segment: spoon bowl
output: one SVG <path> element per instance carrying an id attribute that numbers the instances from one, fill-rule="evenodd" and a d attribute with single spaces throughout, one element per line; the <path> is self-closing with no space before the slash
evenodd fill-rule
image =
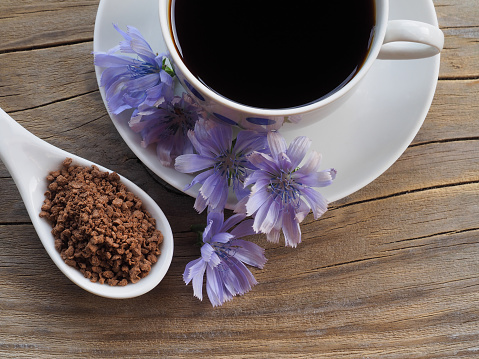
<path id="1" fill-rule="evenodd" d="M 39 237 L 48 254 L 56 265 L 69 279 L 82 288 L 94 294 L 108 298 L 123 299 L 135 297 L 145 293 L 156 287 L 165 275 L 171 263 L 173 252 L 173 236 L 167 218 L 154 200 L 140 188 L 132 182 L 120 175 L 121 182 L 142 201 L 145 208 L 156 221 L 156 226 L 162 233 L 164 237 L 157 263 L 152 266 L 149 274 L 136 283 L 130 283 L 125 286 L 113 286 L 91 282 L 78 270 L 66 264 L 54 246 L 54 238 L 52 234 L 52 225 L 45 219 L 39 216 L 44 199 L 48 184 L 46 178 L 49 172 L 60 169 L 63 161 L 68 157 L 72 159 L 74 164 L 86 167 L 95 165 L 102 171 L 112 172 L 111 170 L 58 148 L 40 139 L 25 129 L 0 108 L 0 158 L 13 178 L 16 184 L 32 222 Z"/>

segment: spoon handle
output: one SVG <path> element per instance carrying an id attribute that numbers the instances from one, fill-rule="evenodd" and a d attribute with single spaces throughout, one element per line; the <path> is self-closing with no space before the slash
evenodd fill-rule
<path id="1" fill-rule="evenodd" d="M 35 158 L 39 157 L 44 151 L 42 149 L 46 143 L 28 131 L 19 124 L 0 107 L 0 158 L 12 176 L 19 188 L 24 184 L 20 177 L 26 176 L 30 173 L 32 162 Z"/>
<path id="2" fill-rule="evenodd" d="M 28 141 L 35 141 L 30 137 L 35 137 L 20 125 L 2 109 L 0 107 L 0 158 L 15 181 L 19 174 L 18 169 L 24 159 L 25 154 L 22 147 Z"/>
<path id="3" fill-rule="evenodd" d="M 20 125 L 13 118 L 0 108 L 0 158 L 11 175 L 20 193 L 29 214 L 32 219 L 38 217 L 39 209 L 43 200 L 43 194 L 46 189 L 46 177 L 50 171 L 60 167 L 63 160 L 68 156 L 67 152 L 57 148 L 35 136 Z"/>

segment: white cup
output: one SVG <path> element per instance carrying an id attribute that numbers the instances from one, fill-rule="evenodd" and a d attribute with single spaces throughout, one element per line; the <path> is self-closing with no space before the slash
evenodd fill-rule
<path id="1" fill-rule="evenodd" d="M 162 34 L 175 72 L 180 82 L 184 88 L 212 118 L 224 123 L 254 130 L 273 130 L 278 129 L 286 122 L 294 123 L 298 126 L 309 124 L 312 119 L 319 120 L 325 117 L 341 106 L 353 93 L 358 84 L 364 77 L 376 59 L 395 59 L 399 60 L 424 58 L 439 54 L 443 48 L 444 40 L 444 33 L 437 27 L 426 23 L 409 20 L 388 20 L 389 6 L 389 0 L 375 0 L 376 22 L 373 39 L 369 52 L 361 68 L 351 80 L 338 91 L 318 101 L 294 108 L 266 109 L 244 105 L 228 99 L 213 91 L 197 79 L 188 69 L 183 62 L 176 48 L 171 29 L 170 6 L 171 0 L 159 0 L 159 17 Z M 315 116 L 308 116 L 309 121 L 302 121 L 302 115 L 311 113 Z"/>

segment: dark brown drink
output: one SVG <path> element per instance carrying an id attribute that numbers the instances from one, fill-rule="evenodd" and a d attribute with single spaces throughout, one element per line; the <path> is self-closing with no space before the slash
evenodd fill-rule
<path id="1" fill-rule="evenodd" d="M 374 32 L 375 20 L 375 6 L 373 0 L 298 0 L 294 1 L 274 0 L 172 0 L 171 9 L 175 42 L 185 64 L 194 75 L 208 87 L 222 96 L 239 103 L 260 108 L 276 109 L 296 107 L 317 101 L 337 91 L 348 83 L 361 67 L 367 56 Z"/>

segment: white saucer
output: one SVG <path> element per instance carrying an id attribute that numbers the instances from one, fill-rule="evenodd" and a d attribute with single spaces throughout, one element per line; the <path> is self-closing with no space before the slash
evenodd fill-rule
<path id="1" fill-rule="evenodd" d="M 331 203 L 349 195 L 370 183 L 390 167 L 408 147 L 420 128 L 427 114 L 433 98 L 438 78 L 440 59 L 439 55 L 429 59 L 399 61 L 377 60 L 352 97 L 345 105 L 328 117 L 306 127 L 296 128 L 287 123 L 281 131 L 288 141 L 300 135 L 306 135 L 314 141 L 311 148 L 323 154 L 323 168 L 333 167 L 339 172 L 335 181 L 331 186 L 320 190 Z M 111 25 L 116 23 L 124 30 L 128 24 L 137 27 L 154 50 L 159 53 L 167 51 L 161 35 L 158 17 L 158 0 L 101 0 L 96 19 L 94 38 L 94 51 L 106 51 L 117 45 L 122 38 Z M 122 137 L 138 158 L 156 174 L 170 184 L 180 190 L 190 183 L 193 177 L 162 166 L 158 160 L 153 147 L 145 149 L 140 146 L 140 137 L 128 128 L 128 115 L 115 116 L 110 113 L 113 122 Z M 426 22 L 437 26 L 437 18 L 432 0 L 390 0 L 390 19 L 408 19 Z M 196 197 L 198 188 L 193 188 L 185 193 Z M 98 80 L 102 69 L 96 68 Z M 103 89 L 100 91 L 105 102 Z"/>

